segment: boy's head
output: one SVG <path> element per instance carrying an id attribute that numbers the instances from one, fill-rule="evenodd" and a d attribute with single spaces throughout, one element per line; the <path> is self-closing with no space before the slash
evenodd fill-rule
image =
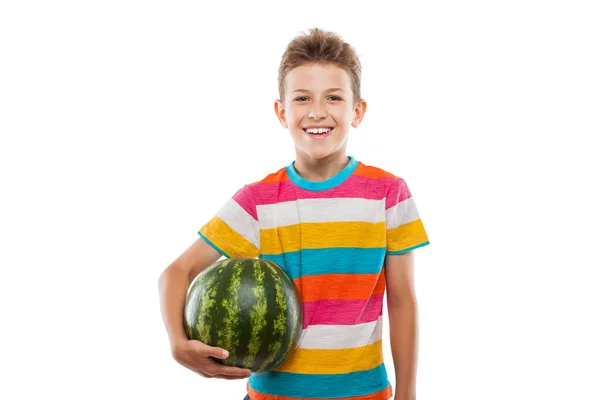
<path id="1" fill-rule="evenodd" d="M 308 157 L 314 159 L 322 159 L 329 156 L 335 158 L 345 158 L 346 141 L 350 126 L 358 127 L 366 110 L 366 103 L 360 96 L 361 65 L 355 50 L 334 33 L 314 28 L 307 34 L 294 38 L 288 45 L 282 57 L 278 79 L 280 99 L 275 101 L 275 112 L 283 127 L 288 128 L 295 142 L 298 158 Z M 331 132 L 320 135 L 307 133 L 307 129 L 312 127 L 332 128 Z"/>

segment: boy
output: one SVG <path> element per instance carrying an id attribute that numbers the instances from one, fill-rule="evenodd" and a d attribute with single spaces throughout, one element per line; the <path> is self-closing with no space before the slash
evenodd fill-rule
<path id="1" fill-rule="evenodd" d="M 383 293 L 387 290 L 391 347 L 396 374 L 396 400 L 415 399 L 417 352 L 417 308 L 413 285 L 413 250 L 430 243 L 407 185 L 403 179 L 376 167 L 368 166 L 345 153 L 350 126 L 358 128 L 366 110 L 366 102 L 360 98 L 361 66 L 354 49 L 333 33 L 314 29 L 310 33 L 292 40 L 283 55 L 279 71 L 279 99 L 274 106 L 277 117 L 294 139 L 296 161 L 257 182 L 243 186 L 199 232 L 200 238 L 164 271 L 160 280 L 161 307 L 175 360 L 203 376 L 230 379 L 249 377 L 247 399 L 260 400 L 309 398 L 369 400 L 390 399 L 392 392 L 383 361 L 382 343 Z M 187 340 L 182 325 L 183 306 L 188 286 L 201 271 L 222 257 L 258 257 L 276 262 L 293 278 L 301 293 L 304 312 L 303 330 L 298 346 L 282 364 L 272 371 L 249 374 L 250 370 L 219 365 L 208 357 L 227 358 L 226 350 Z"/>

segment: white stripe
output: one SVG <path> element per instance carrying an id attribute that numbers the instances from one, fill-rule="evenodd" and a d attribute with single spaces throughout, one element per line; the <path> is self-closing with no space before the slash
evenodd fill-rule
<path id="1" fill-rule="evenodd" d="M 302 222 L 371 222 L 376 223 L 385 221 L 385 199 L 375 200 L 356 198 L 332 198 L 330 199 L 303 199 L 266 205 L 257 205 L 258 218 L 261 229 L 268 229 L 298 224 Z"/>
<path id="2" fill-rule="evenodd" d="M 414 201 L 413 196 L 407 199 L 386 210 L 386 229 L 392 229 L 404 224 L 412 222 L 420 218 L 416 205 Z"/>
<path id="3" fill-rule="evenodd" d="M 308 349 L 340 349 L 360 347 L 370 344 L 382 339 L 382 332 L 383 320 L 381 315 L 376 321 L 355 325 L 317 325 L 309 326 L 303 330 L 298 347 Z"/>
<path id="4" fill-rule="evenodd" d="M 216 215 L 239 234 L 254 245 L 255 247 L 260 248 L 260 239 L 258 222 L 249 214 L 234 200 L 231 197 L 217 213 Z"/>

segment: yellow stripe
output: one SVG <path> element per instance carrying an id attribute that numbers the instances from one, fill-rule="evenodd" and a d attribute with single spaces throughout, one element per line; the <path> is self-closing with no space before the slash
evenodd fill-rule
<path id="1" fill-rule="evenodd" d="M 255 258 L 259 256 L 259 250 L 250 242 L 239 234 L 222 220 L 217 216 L 215 216 L 205 225 L 199 231 L 216 246 L 232 258 L 246 257 Z"/>
<path id="2" fill-rule="evenodd" d="M 368 370 L 379 366 L 383 361 L 382 344 L 382 340 L 378 341 L 363 347 L 333 350 L 309 349 L 297 348 L 281 365 L 274 369 L 274 371 L 299 373 L 310 374 L 337 374 Z"/>
<path id="3" fill-rule="evenodd" d="M 385 222 L 372 223 L 366 222 L 323 222 L 321 223 L 302 223 L 281 227 L 261 230 L 260 234 L 261 252 L 265 254 L 277 254 L 311 248 L 315 249 L 324 248 L 347 247 L 370 248 L 385 247 Z"/>
<path id="4" fill-rule="evenodd" d="M 414 221 L 394 228 L 387 231 L 387 251 L 400 251 L 423 243 L 429 240 L 423 225 L 421 219 L 418 219 Z"/>

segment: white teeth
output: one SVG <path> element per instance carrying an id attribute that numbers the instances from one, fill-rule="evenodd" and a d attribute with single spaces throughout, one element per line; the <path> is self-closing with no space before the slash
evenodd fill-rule
<path id="1" fill-rule="evenodd" d="M 317 128 L 319 129 L 314 128 L 310 128 L 305 130 L 309 133 L 317 134 L 326 133 L 330 131 L 332 129 L 326 128 Z"/>

